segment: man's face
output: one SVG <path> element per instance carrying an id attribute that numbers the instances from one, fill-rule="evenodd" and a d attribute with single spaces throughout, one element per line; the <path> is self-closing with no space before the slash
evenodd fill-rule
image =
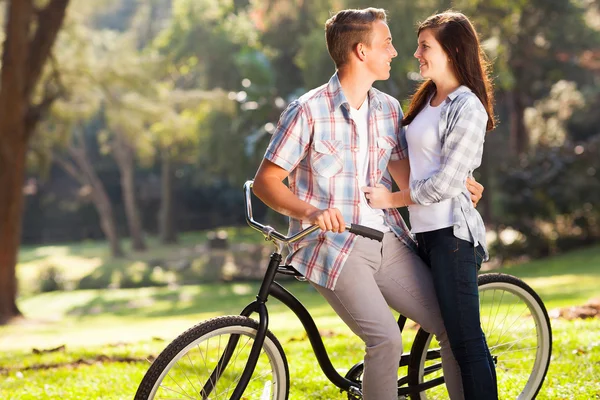
<path id="1" fill-rule="evenodd" d="M 396 50 L 392 44 L 392 37 L 388 26 L 385 22 L 378 20 L 372 24 L 372 30 L 370 46 L 365 46 L 365 61 L 368 71 L 373 74 L 374 80 L 386 80 L 390 77 L 391 63 L 392 59 L 397 56 Z"/>

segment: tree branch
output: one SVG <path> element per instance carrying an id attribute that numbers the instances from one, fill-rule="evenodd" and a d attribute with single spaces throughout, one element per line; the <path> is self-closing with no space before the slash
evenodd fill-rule
<path id="1" fill-rule="evenodd" d="M 70 162 L 60 157 L 55 157 L 55 160 L 60 167 L 75 179 L 81 184 L 83 185 L 87 184 L 87 183 L 81 173 L 79 173 L 76 167 Z"/>
<path id="2" fill-rule="evenodd" d="M 51 78 L 48 79 L 45 84 L 43 98 L 38 104 L 30 105 L 26 117 L 25 125 L 26 127 L 25 134 L 28 140 L 33 133 L 34 128 L 39 121 L 44 117 L 47 111 L 54 101 L 60 97 L 64 96 L 66 92 L 65 86 L 62 83 L 56 60 L 51 53 L 49 57 L 53 68 Z M 53 83 L 56 85 L 56 88 L 51 88 Z"/>
<path id="3" fill-rule="evenodd" d="M 38 18 L 38 25 L 29 47 L 29 54 L 27 80 L 27 86 L 25 89 L 25 99 L 29 100 L 38 81 L 39 81 L 44 64 L 50 53 L 66 14 L 66 9 L 70 0 L 50 0 L 47 6 L 39 11 Z"/>

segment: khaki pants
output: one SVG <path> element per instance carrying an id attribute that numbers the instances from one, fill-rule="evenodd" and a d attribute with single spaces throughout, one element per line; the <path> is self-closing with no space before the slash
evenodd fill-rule
<path id="1" fill-rule="evenodd" d="M 318 285 L 312 284 L 324 297 L 351 330 L 365 342 L 366 350 L 364 361 L 363 392 L 363 400 L 397 400 L 397 375 L 400 357 L 403 351 L 400 331 L 390 307 L 418 323 L 427 331 L 435 334 L 441 346 L 444 376 L 452 400 L 464 399 L 460 371 L 450 348 L 433 285 L 430 270 L 417 254 L 406 246 L 392 233 L 386 233 L 382 243 L 361 237 L 357 238 L 355 245 L 341 271 L 334 290 L 330 290 Z"/>

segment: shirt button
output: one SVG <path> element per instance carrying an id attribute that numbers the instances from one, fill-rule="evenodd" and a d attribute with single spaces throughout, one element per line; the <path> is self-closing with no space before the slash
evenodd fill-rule
<path id="1" fill-rule="evenodd" d="M 351 150 L 356 153 L 357 152 L 360 150 L 356 147 L 355 147 Z"/>
<path id="2" fill-rule="evenodd" d="M 354 177 L 358 180 L 360 180 L 360 176 L 358 174 Z"/>

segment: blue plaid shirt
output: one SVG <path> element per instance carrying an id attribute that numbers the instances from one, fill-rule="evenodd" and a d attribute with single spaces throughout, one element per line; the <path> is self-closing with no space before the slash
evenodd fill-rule
<path id="1" fill-rule="evenodd" d="M 411 197 L 416 204 L 427 205 L 451 198 L 453 211 L 453 232 L 456 237 L 474 243 L 474 247 L 481 244 L 485 252 L 485 260 L 489 258 L 486 242 L 485 229 L 482 218 L 470 200 L 470 194 L 466 188 L 466 180 L 481 163 L 488 116 L 484 106 L 474 93 L 467 86 L 462 86 L 450 94 L 442 106 L 439 124 L 439 133 L 442 146 L 442 154 L 441 165 L 437 173 L 426 179 L 410 181 Z M 406 131 L 402 129 L 401 136 Z"/>

